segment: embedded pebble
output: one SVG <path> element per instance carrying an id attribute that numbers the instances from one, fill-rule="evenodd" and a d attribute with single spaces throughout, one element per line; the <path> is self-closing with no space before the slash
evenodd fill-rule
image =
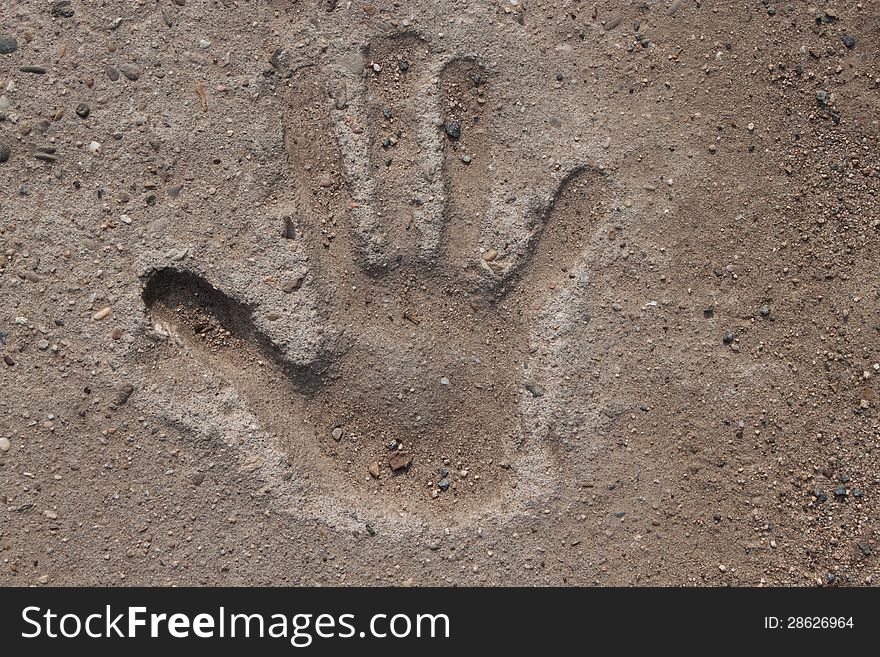
<path id="1" fill-rule="evenodd" d="M 88 104 L 84 103 L 80 103 L 76 108 L 75 112 L 79 117 L 84 119 L 88 117 L 90 113 L 90 108 Z"/>
<path id="2" fill-rule="evenodd" d="M 54 17 L 63 18 L 70 18 L 74 16 L 75 12 L 74 8 L 70 6 L 71 4 L 71 0 L 57 0 L 52 6 L 51 13 Z"/>
<path id="3" fill-rule="evenodd" d="M 11 155 L 11 149 L 8 144 L 0 143 L 0 163 L 4 163 L 4 162 L 8 161 Z"/>
<path id="4" fill-rule="evenodd" d="M 299 277 L 291 280 L 286 283 L 282 286 L 282 291 L 287 294 L 290 294 L 300 289 L 304 281 L 304 276 Z"/>
<path id="5" fill-rule="evenodd" d="M 120 66 L 119 71 L 128 79 L 132 81 L 137 81 L 140 76 L 140 71 L 138 67 L 133 64 L 128 63 Z"/>
<path id="6" fill-rule="evenodd" d="M 119 71 L 113 66 L 107 66 L 105 71 L 108 78 L 112 81 L 117 81 L 120 75 Z"/>
<path id="7" fill-rule="evenodd" d="M 117 388 L 117 391 L 114 400 L 114 404 L 117 406 L 125 405 L 135 390 L 134 386 L 130 384 L 123 384 Z"/>
<path id="8" fill-rule="evenodd" d="M 0 35 L 0 54 L 9 54 L 13 53 L 18 49 L 18 45 L 17 41 L 13 36 L 9 35 Z"/>
<path id="9" fill-rule="evenodd" d="M 332 431 L 332 437 L 336 442 L 340 441 L 343 436 L 343 429 L 340 427 L 335 427 Z"/>
<path id="10" fill-rule="evenodd" d="M 605 22 L 604 28 L 606 31 L 610 31 L 614 29 L 622 23 L 623 17 L 621 14 L 609 20 L 606 24 Z"/>
<path id="11" fill-rule="evenodd" d="M 412 456 L 399 451 L 393 453 L 389 459 L 389 466 L 394 471 L 399 471 L 408 468 L 412 463 Z"/>
<path id="12" fill-rule="evenodd" d="M 8 438 L 4 437 L 0 437 L 0 451 L 7 452 L 11 448 L 11 444 Z"/>
<path id="13" fill-rule="evenodd" d="M 93 316 L 93 320 L 98 321 L 102 320 L 109 316 L 113 310 L 108 306 L 96 312 Z"/>

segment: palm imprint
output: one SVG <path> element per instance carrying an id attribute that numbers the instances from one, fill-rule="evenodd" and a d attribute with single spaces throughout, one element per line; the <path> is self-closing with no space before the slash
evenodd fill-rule
<path id="1" fill-rule="evenodd" d="M 376 40 L 361 52 L 362 70 L 309 66 L 292 71 L 285 80 L 284 137 L 288 168 L 275 202 L 279 246 L 308 254 L 308 272 L 293 280 L 278 280 L 293 305 L 312 286 L 321 302 L 319 341 L 309 362 L 294 362 L 253 319 L 254 308 L 223 292 L 223 280 L 210 281 L 180 268 L 157 267 L 144 288 L 144 301 L 154 320 L 169 327 L 193 355 L 236 388 L 264 429 L 281 438 L 277 448 L 289 454 L 294 471 L 307 474 L 316 488 L 363 508 L 392 499 L 405 508 L 476 508 L 507 495 L 530 466 L 544 467 L 553 450 L 528 436 L 519 411 L 524 400 L 541 402 L 543 391 L 527 371 L 531 328 L 544 303 L 566 285 L 597 231 L 612 213 L 606 177 L 585 166 L 563 177 L 555 194 L 541 199 L 511 186 L 509 171 L 532 164 L 510 159 L 502 145 L 493 144 L 493 111 L 498 99 L 492 74 L 476 57 L 462 56 L 439 62 L 419 36 L 405 34 Z"/>

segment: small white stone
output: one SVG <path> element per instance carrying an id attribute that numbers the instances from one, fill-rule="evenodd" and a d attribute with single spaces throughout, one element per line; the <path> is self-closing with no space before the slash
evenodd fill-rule
<path id="1" fill-rule="evenodd" d="M 449 385 L 449 379 L 446 377 L 442 377 L 440 380 L 441 385 Z"/>
<path id="2" fill-rule="evenodd" d="M 7 452 L 11 448 L 11 444 L 8 438 L 4 437 L 0 437 L 0 451 Z"/>
<path id="3" fill-rule="evenodd" d="M 199 42 L 199 48 L 204 49 L 202 50 L 207 49 L 211 46 L 211 42 L 210 41 L 205 39 L 201 39 Z"/>

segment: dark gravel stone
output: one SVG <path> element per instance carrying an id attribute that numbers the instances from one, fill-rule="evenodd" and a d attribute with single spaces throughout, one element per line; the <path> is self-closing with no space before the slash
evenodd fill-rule
<path id="1" fill-rule="evenodd" d="M 136 65 L 132 64 L 125 64 L 119 67 L 119 71 L 128 79 L 132 81 L 137 81 L 140 76 L 140 71 Z"/>
<path id="2" fill-rule="evenodd" d="M 404 60 L 399 60 L 398 63 L 398 67 L 401 72 L 407 72 L 409 69 L 409 63 Z"/>
<path id="3" fill-rule="evenodd" d="M 530 382 L 525 382 L 524 386 L 528 392 L 530 392 L 535 398 L 544 396 L 544 389 L 540 386 L 534 383 Z"/>
<path id="4" fill-rule="evenodd" d="M 107 66 L 106 70 L 106 74 L 108 78 L 112 81 L 117 81 L 120 75 L 119 71 L 113 66 Z"/>
<path id="5" fill-rule="evenodd" d="M 818 104 L 824 106 L 828 103 L 829 96 L 828 92 L 823 90 L 819 90 L 816 94 L 816 99 Z"/>
<path id="6" fill-rule="evenodd" d="M 69 18 L 73 17 L 75 12 L 71 4 L 71 0 L 59 0 L 53 4 L 51 11 L 52 16 L 59 18 Z"/>
<path id="7" fill-rule="evenodd" d="M 761 316 L 765 317 L 769 317 L 770 313 L 770 307 L 767 303 L 761 306 L 760 312 Z"/>
<path id="8" fill-rule="evenodd" d="M 723 338 L 723 342 L 725 345 L 729 345 L 733 342 L 735 338 L 734 334 L 730 331 L 726 331 L 724 334 Z"/>
<path id="9" fill-rule="evenodd" d="M 819 489 L 815 489 L 812 494 L 817 498 L 817 502 L 820 503 L 827 501 L 827 495 Z"/>
<path id="10" fill-rule="evenodd" d="M 848 34 L 846 34 L 842 37 L 842 41 L 847 49 L 852 49 L 856 46 L 856 41 L 854 37 Z"/>
<path id="11" fill-rule="evenodd" d="M 90 113 L 90 108 L 88 104 L 84 103 L 80 103 L 76 108 L 75 113 L 80 117 L 84 119 L 88 117 Z"/>
<path id="12" fill-rule="evenodd" d="M 47 70 L 43 67 L 39 66 L 27 65 L 28 66 L 23 66 L 19 69 L 21 72 L 35 74 L 45 74 Z"/>
<path id="13" fill-rule="evenodd" d="M 872 551 L 868 542 L 866 541 L 862 541 L 858 543 L 858 547 L 862 554 L 867 557 L 871 555 Z"/>
<path id="14" fill-rule="evenodd" d="M 461 127 L 459 122 L 455 121 L 451 121 L 446 123 L 444 127 L 447 135 L 450 139 L 455 140 L 459 139 L 461 135 Z"/>
<path id="15" fill-rule="evenodd" d="M 289 53 L 284 48 L 277 48 L 274 52 L 270 59 L 271 66 L 282 76 L 288 78 L 292 77 L 292 64 Z"/>
<path id="16" fill-rule="evenodd" d="M 847 491 L 845 487 L 846 486 L 840 485 L 836 487 L 834 491 L 834 495 L 839 498 L 842 498 L 847 496 Z"/>
<path id="17" fill-rule="evenodd" d="M 4 163 L 4 162 L 8 161 L 11 155 L 11 147 L 7 144 L 0 144 L 0 163 Z"/>
<path id="18" fill-rule="evenodd" d="M 438 486 L 442 491 L 446 491 L 449 487 L 449 483 L 447 479 L 445 478 L 444 478 L 439 481 Z"/>
<path id="19" fill-rule="evenodd" d="M 118 387 L 113 401 L 114 405 L 118 407 L 126 404 L 134 392 L 135 390 L 134 386 L 130 384 L 123 384 Z"/>
<path id="20" fill-rule="evenodd" d="M 10 54 L 14 52 L 18 49 L 18 45 L 17 41 L 13 36 L 9 35 L 0 35 L 0 54 Z"/>
<path id="21" fill-rule="evenodd" d="M 613 513 L 614 516 L 619 519 L 624 517 L 626 514 L 627 513 L 623 511 L 619 511 Z"/>
<path id="22" fill-rule="evenodd" d="M 448 471 L 446 467 L 440 467 L 438 471 L 438 472 L 441 477 L 442 478 L 446 478 L 448 475 Z"/>

